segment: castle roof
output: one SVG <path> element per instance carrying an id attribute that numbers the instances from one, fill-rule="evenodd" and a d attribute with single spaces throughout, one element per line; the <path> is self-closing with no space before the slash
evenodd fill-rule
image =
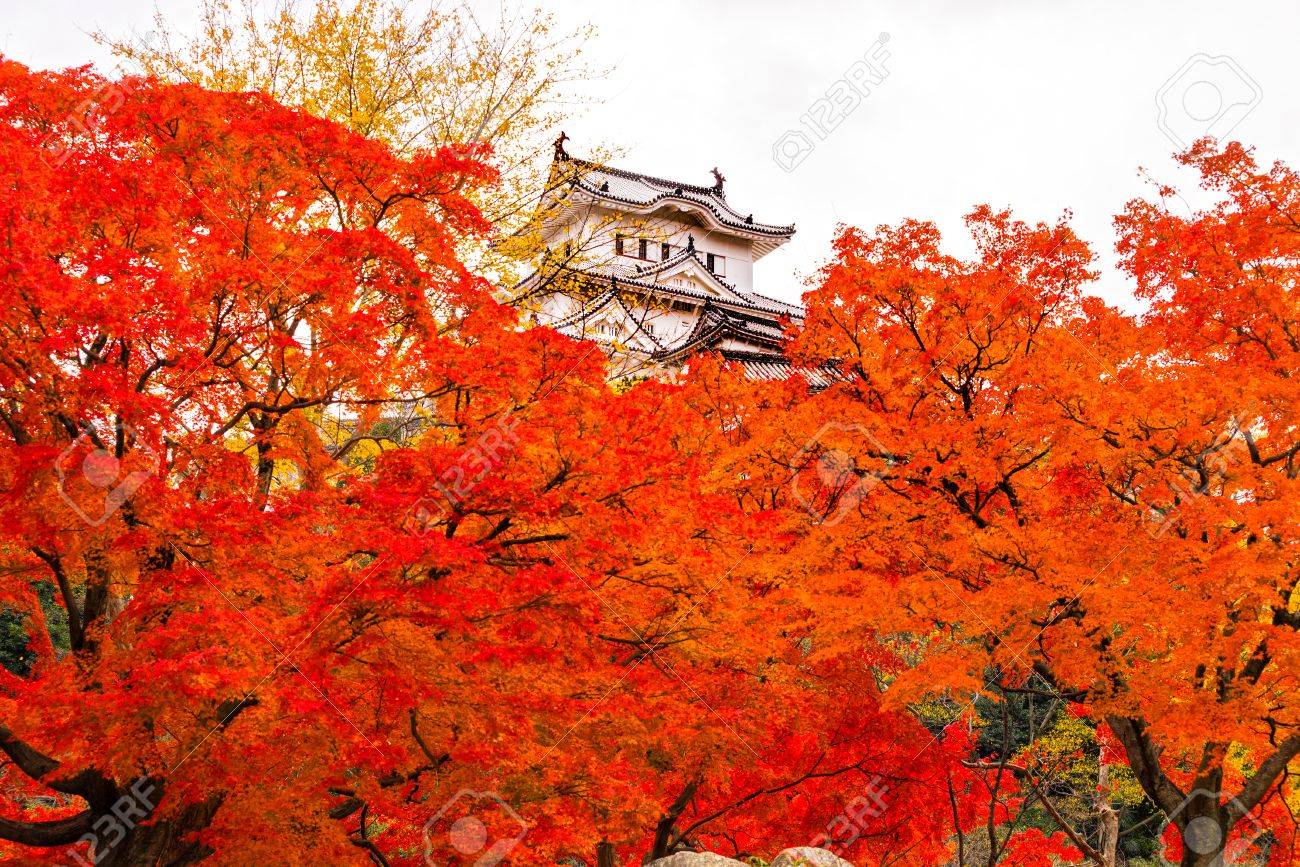
<path id="1" fill-rule="evenodd" d="M 558 137 L 546 194 L 561 204 L 548 239 L 564 240 L 563 257 L 546 252 L 536 271 L 514 287 L 543 299 L 566 294 L 579 308 L 562 312 L 543 300 L 554 318 L 546 325 L 597 342 L 612 356 L 648 369 L 680 368 L 698 353 L 716 353 L 740 367 L 748 378 L 760 380 L 803 378 L 812 389 L 822 389 L 841 377 L 834 364 L 802 369 L 783 356 L 787 327 L 803 320 L 802 306 L 749 291 L 748 268 L 740 269 L 735 283 L 718 274 L 716 254 L 697 250 L 692 226 L 705 227 L 705 235 L 726 236 L 741 242 L 747 266 L 791 239 L 796 227 L 759 221 L 733 207 L 725 198 L 725 177 L 715 168 L 713 186 L 686 183 L 572 157 L 563 148 L 568 135 Z M 572 259 L 568 224 L 589 219 L 592 203 L 601 222 L 613 213 L 616 228 L 632 218 L 655 217 L 673 221 L 674 242 L 662 244 L 663 259 L 646 259 L 646 239 L 640 239 L 639 256 L 627 256 L 615 233 L 614 256 L 609 261 L 578 263 Z M 687 327 L 676 317 L 668 330 L 657 329 L 645 316 L 655 308 L 694 314 Z"/>
<path id="2" fill-rule="evenodd" d="M 768 353 L 753 353 L 723 349 L 720 353 L 725 360 L 739 365 L 747 379 L 759 381 L 781 381 L 793 376 L 801 376 L 813 391 L 820 391 L 843 378 L 834 367 L 826 366 L 816 368 L 796 367 L 784 357 L 772 355 Z"/>
<path id="3" fill-rule="evenodd" d="M 666 260 L 638 265 L 618 261 L 590 267 L 580 267 L 561 263 L 545 266 L 519 283 L 516 290 L 528 285 L 555 278 L 561 272 L 593 282 L 613 281 L 622 289 L 642 290 L 660 297 L 678 297 L 695 302 L 706 302 L 756 312 L 772 319 L 787 317 L 798 320 L 803 318 L 803 307 L 757 293 L 743 291 L 709 271 L 696 250 L 685 249 Z M 659 280 L 659 276 L 689 261 L 698 266 L 690 272 L 715 286 L 717 294 L 709 294 Z"/>
<path id="4" fill-rule="evenodd" d="M 570 183 L 574 189 L 617 208 L 637 213 L 649 213 L 664 207 L 672 207 L 693 213 L 714 229 L 747 238 L 753 243 L 754 259 L 759 259 L 790 239 L 795 231 L 795 226 L 766 223 L 754 219 L 753 214 L 743 214 L 727 202 L 721 180 L 713 186 L 695 185 L 604 165 L 574 157 L 558 156 L 552 170 Z"/>
<path id="5" fill-rule="evenodd" d="M 611 288 L 592 299 L 566 318 L 549 323 L 551 327 L 563 330 L 599 316 L 613 309 L 623 314 L 621 318 L 636 330 L 636 339 L 644 348 L 638 349 L 626 344 L 621 347 L 622 354 L 639 357 L 647 363 L 677 365 L 700 353 L 717 352 L 727 361 L 738 364 L 748 379 L 770 381 L 783 380 L 792 376 L 802 377 L 814 391 L 824 388 L 840 377 L 833 365 L 812 368 L 794 366 L 782 353 L 784 334 L 781 322 L 762 314 L 757 315 L 719 306 L 708 299 L 693 328 L 683 336 L 669 343 L 640 327 L 637 319 L 622 301 L 618 290 Z M 584 336 L 606 346 L 613 346 L 615 341 L 597 334 Z"/>

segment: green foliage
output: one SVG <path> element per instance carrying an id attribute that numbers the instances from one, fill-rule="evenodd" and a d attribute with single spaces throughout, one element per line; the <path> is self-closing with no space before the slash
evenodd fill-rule
<path id="1" fill-rule="evenodd" d="M 23 677 L 29 676 L 37 655 L 29 647 L 29 630 L 31 617 L 26 613 L 12 608 L 0 609 L 0 664 L 11 673 Z M 48 582 L 33 582 L 33 586 L 39 599 L 43 614 L 49 626 L 50 637 L 55 648 L 60 654 L 67 652 L 70 646 L 66 612 L 56 600 L 54 585 Z"/>
<path id="2" fill-rule="evenodd" d="M 1036 780 L 1056 810 L 1095 843 L 1098 832 L 1095 800 L 1100 777 L 1102 751 L 1095 722 L 1085 717 L 1077 717 L 1067 712 L 1067 704 L 1045 680 L 1033 675 L 1022 687 L 1004 684 L 998 672 L 990 671 L 985 678 L 990 690 L 973 702 L 977 718 L 976 754 L 984 761 L 994 761 L 1005 755 L 1012 763 L 1036 768 Z M 1153 856 L 1159 849 L 1160 822 L 1153 819 L 1155 810 L 1128 766 L 1114 759 L 1107 765 L 1108 803 L 1120 813 L 1120 849 L 1126 858 Z M 1028 807 L 1019 819 L 1020 828 L 1036 827 L 1048 835 L 1059 829 L 1055 820 L 1040 804 Z"/>

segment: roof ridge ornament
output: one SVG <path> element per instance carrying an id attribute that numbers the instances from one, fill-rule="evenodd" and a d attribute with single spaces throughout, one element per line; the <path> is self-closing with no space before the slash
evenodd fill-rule
<path id="1" fill-rule="evenodd" d="M 565 143 L 569 138 L 566 132 L 562 130 L 559 136 L 554 143 L 554 159 L 561 162 L 568 161 L 570 157 L 565 148 Z"/>
<path id="2" fill-rule="evenodd" d="M 715 166 L 711 171 L 715 181 L 712 190 L 720 196 L 723 194 L 724 186 L 726 180 L 725 176 L 720 173 L 719 169 Z"/>

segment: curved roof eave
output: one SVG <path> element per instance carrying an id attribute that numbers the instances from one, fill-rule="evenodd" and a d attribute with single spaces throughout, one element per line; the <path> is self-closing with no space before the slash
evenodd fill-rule
<path id="1" fill-rule="evenodd" d="M 687 206 L 703 215 L 718 228 L 725 229 L 753 239 L 761 256 L 787 241 L 796 232 L 793 224 L 786 226 L 755 221 L 752 215 L 741 215 L 727 202 L 721 186 L 707 187 L 680 182 L 601 164 L 565 155 L 563 160 L 557 160 L 552 167 L 553 189 L 567 184 L 600 201 L 641 212 L 653 211 L 666 202 Z M 621 192 L 610 189 L 610 181 L 623 188 Z M 561 166 L 572 166 L 575 171 L 562 173 Z"/>
<path id="2" fill-rule="evenodd" d="M 575 184 L 592 197 L 641 213 L 652 212 L 665 203 L 676 204 L 707 216 L 716 228 L 723 228 L 742 234 L 750 235 L 760 238 L 780 238 L 783 242 L 793 236 L 796 227 L 748 222 L 738 215 L 727 217 L 735 212 L 725 215 L 711 203 L 669 192 L 659 194 L 647 200 L 638 200 L 620 197 L 593 187 L 578 180 Z"/>

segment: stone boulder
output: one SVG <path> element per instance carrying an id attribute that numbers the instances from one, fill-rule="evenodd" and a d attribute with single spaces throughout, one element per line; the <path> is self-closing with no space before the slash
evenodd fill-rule
<path id="1" fill-rule="evenodd" d="M 658 859 L 649 863 L 645 867 L 748 867 L 742 862 L 713 853 L 701 852 L 679 852 L 665 858 Z"/>
<path id="2" fill-rule="evenodd" d="M 772 861 L 770 867 L 854 867 L 851 863 L 824 849 L 812 847 L 796 847 L 784 850 Z"/>

